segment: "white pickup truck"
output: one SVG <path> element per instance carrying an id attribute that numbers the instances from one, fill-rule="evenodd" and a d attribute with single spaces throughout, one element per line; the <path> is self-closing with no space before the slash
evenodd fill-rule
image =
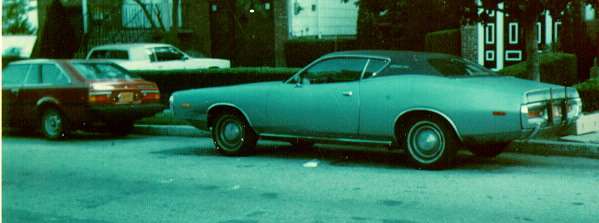
<path id="1" fill-rule="evenodd" d="M 115 44 L 103 45 L 92 48 L 87 55 L 86 59 L 99 59 L 112 61 L 130 71 L 153 71 L 176 70 L 186 70 L 212 68 L 230 68 L 230 61 L 225 59 L 205 58 L 193 58 L 172 45 L 159 43 L 134 43 L 132 44 Z"/>

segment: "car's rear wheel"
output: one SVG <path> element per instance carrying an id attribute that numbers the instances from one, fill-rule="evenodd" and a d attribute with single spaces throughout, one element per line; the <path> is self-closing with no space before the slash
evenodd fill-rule
<path id="1" fill-rule="evenodd" d="M 408 128 L 407 134 L 403 137 L 404 143 L 413 164 L 419 168 L 428 169 L 442 169 L 452 166 L 457 152 L 458 142 L 456 135 L 447 123 L 443 120 L 434 116 L 430 116 L 426 116 L 409 119 L 407 124 Z"/>
<path id="2" fill-rule="evenodd" d="M 257 137 L 253 130 L 240 115 L 229 113 L 225 113 L 218 117 L 212 129 L 212 136 L 216 149 L 216 151 L 222 154 L 231 156 L 246 155 L 253 151 L 256 145 Z"/>
<path id="3" fill-rule="evenodd" d="M 42 113 L 41 120 L 41 131 L 46 138 L 53 140 L 59 139 L 65 137 L 68 133 L 68 126 L 67 121 L 62 113 L 58 110 L 54 108 L 48 108 Z"/>
<path id="4" fill-rule="evenodd" d="M 507 147 L 509 143 L 495 143 L 497 144 L 483 145 L 478 145 L 469 147 L 470 152 L 476 156 L 490 158 L 495 157 L 504 151 Z"/>

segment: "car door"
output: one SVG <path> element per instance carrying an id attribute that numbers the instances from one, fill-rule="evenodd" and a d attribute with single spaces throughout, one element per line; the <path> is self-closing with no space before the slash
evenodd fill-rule
<path id="1" fill-rule="evenodd" d="M 44 63 L 33 66 L 24 86 L 21 94 L 18 99 L 24 103 L 24 109 L 23 113 L 28 116 L 33 116 L 37 115 L 37 107 L 41 100 L 47 100 L 62 106 L 68 101 L 64 99 L 79 96 L 70 91 L 65 91 L 71 83 L 70 77 L 55 63 Z"/>
<path id="2" fill-rule="evenodd" d="M 23 104 L 18 99 L 22 89 L 24 81 L 28 73 L 30 68 L 30 64 L 10 64 L 7 68 L 3 69 L 2 74 L 2 122 L 4 126 L 6 126 L 23 123 L 24 117 L 22 114 L 23 108 Z"/>
<path id="3" fill-rule="evenodd" d="M 278 133 L 318 137 L 353 137 L 357 135 L 359 124 L 359 82 L 365 66 L 367 59 L 354 57 L 340 57 L 325 59 L 317 62 L 297 75 L 294 79 L 283 84 L 270 95 L 267 107 L 268 113 L 271 118 L 270 128 Z"/>
<path id="4" fill-rule="evenodd" d="M 157 70 L 182 70 L 186 69 L 186 62 L 187 56 L 182 53 L 176 49 L 172 47 L 156 47 L 152 49 L 153 53 L 152 64 Z"/>

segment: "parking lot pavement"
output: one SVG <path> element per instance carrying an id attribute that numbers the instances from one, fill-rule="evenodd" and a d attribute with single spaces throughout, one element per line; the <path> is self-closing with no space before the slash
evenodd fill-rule
<path id="1" fill-rule="evenodd" d="M 594 158 L 599 158 L 599 131 L 580 135 L 575 135 L 560 137 L 555 136 L 547 138 L 541 138 L 526 140 L 517 140 L 508 147 L 507 151 L 522 153 L 540 155 L 553 155 L 570 156 Z M 175 136 L 184 136 L 201 137 L 210 136 L 209 132 L 196 129 L 195 127 L 183 125 L 136 125 L 134 131 L 136 134 L 158 135 Z"/>
<path id="2" fill-rule="evenodd" d="M 282 143 L 262 142 L 256 154 L 248 157 L 226 157 L 215 154 L 210 138 L 135 135 L 120 138 L 99 134 L 75 135 L 66 141 L 50 141 L 27 135 L 5 135 L 2 139 L 2 222 L 272 222 L 567 222 L 595 222 L 599 217 L 599 195 L 596 188 L 599 183 L 599 160 L 573 157 L 550 157 L 505 153 L 494 159 L 479 159 L 466 154 L 460 154 L 456 169 L 441 171 L 425 171 L 412 169 L 405 164 L 406 159 L 402 154 L 357 151 L 335 146 L 318 146 L 310 150 L 299 150 Z"/>

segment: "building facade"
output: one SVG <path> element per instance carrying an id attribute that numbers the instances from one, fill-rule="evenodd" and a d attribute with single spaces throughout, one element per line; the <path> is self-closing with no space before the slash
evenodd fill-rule
<path id="1" fill-rule="evenodd" d="M 499 3 L 498 8 L 501 10 L 489 12 L 490 21 L 486 23 L 476 23 L 474 30 L 462 29 L 466 31 L 466 35 L 474 35 L 474 37 L 463 39 L 463 45 L 468 46 L 470 45 L 475 46 L 474 51 L 471 49 L 465 49 L 472 52 L 463 52 L 463 55 L 474 61 L 488 68 L 499 70 L 506 66 L 516 64 L 526 60 L 526 45 L 524 39 L 524 31 L 519 22 L 508 14 L 502 11 L 503 3 Z M 544 11 L 535 25 L 537 34 L 536 41 L 540 52 L 548 50 L 556 46 L 560 38 L 560 32 L 562 28 L 562 23 L 559 19 L 555 19 L 548 11 Z M 587 21 L 595 20 L 595 11 L 591 6 L 586 6 L 582 17 Z"/>

